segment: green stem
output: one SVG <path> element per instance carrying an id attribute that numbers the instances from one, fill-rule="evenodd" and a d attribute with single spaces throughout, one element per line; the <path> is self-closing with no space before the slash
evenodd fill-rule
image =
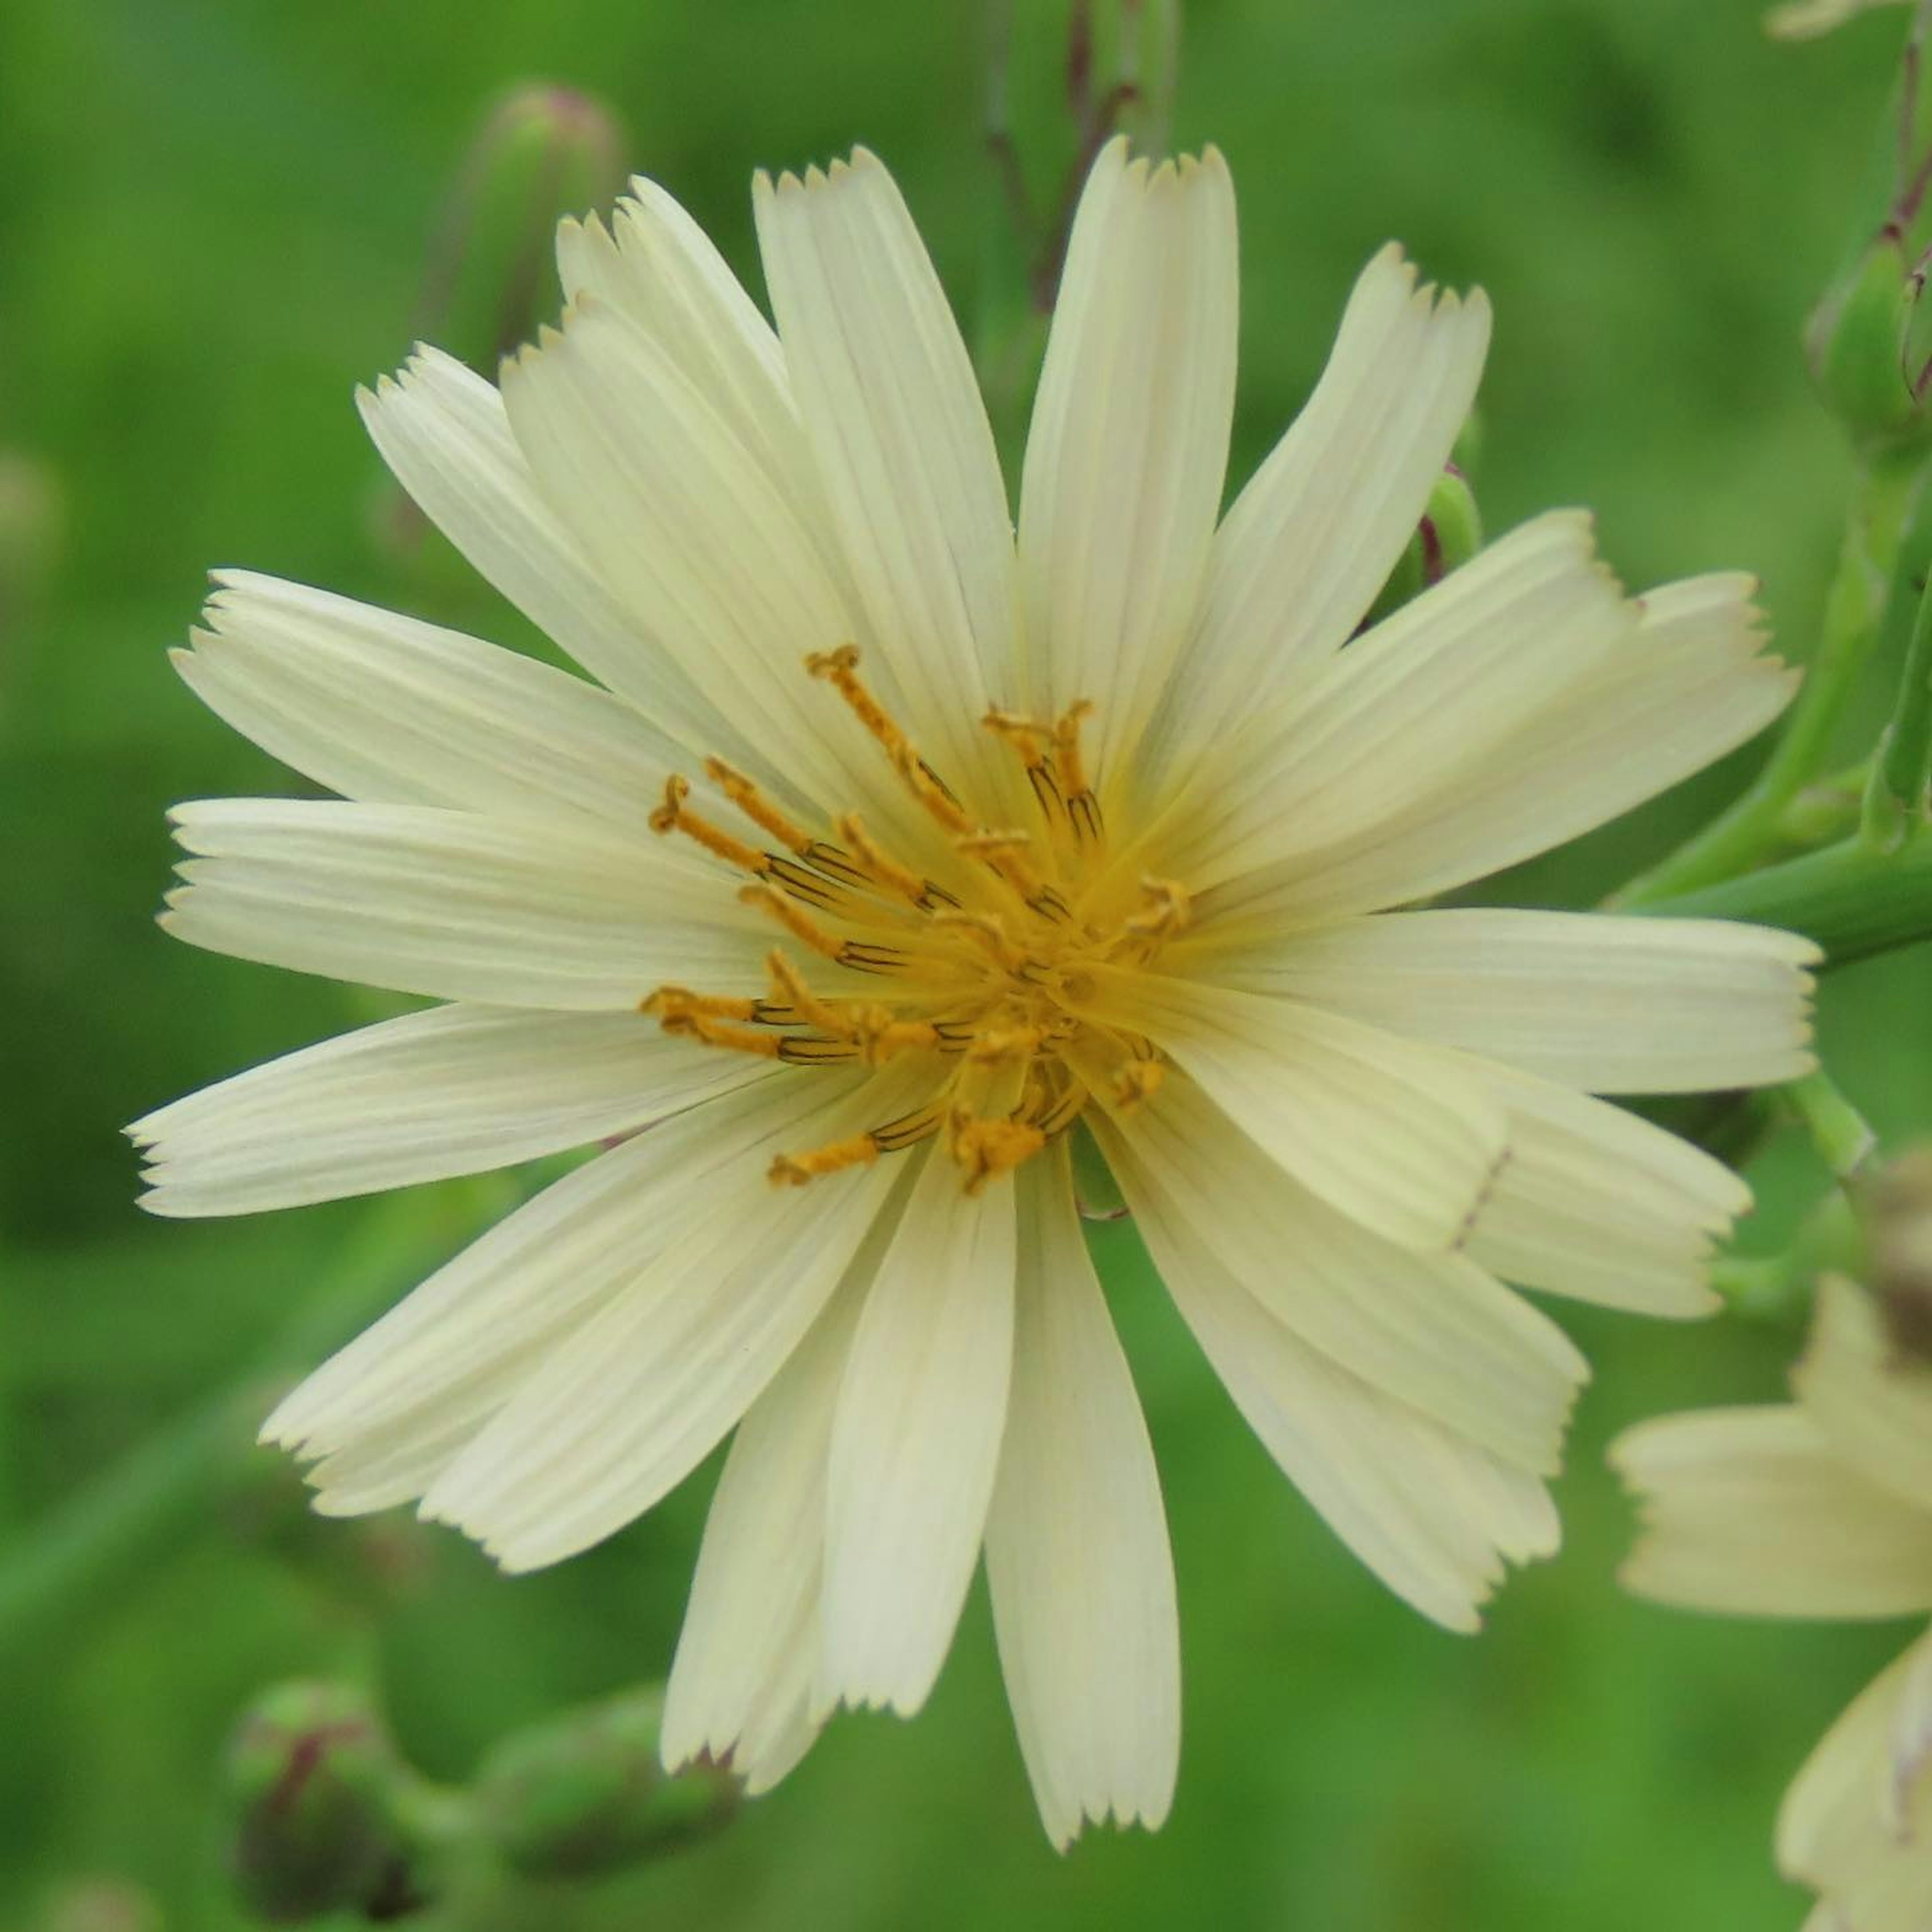
<path id="1" fill-rule="evenodd" d="M 1827 601 L 1820 647 L 1768 758 L 1748 789 L 1723 812 L 1652 871 L 1633 881 L 1610 902 L 1618 910 L 1647 910 L 1653 902 L 1700 889 L 1748 870 L 1778 846 L 1782 820 L 1795 797 L 1816 775 L 1828 753 L 1850 694 L 1878 632 L 1882 596 L 1897 540 L 1897 520 L 1888 512 L 1896 483 L 1890 471 L 1875 466 L 1862 482 L 1849 514 L 1840 562 Z"/>
<path id="2" fill-rule="evenodd" d="M 1926 818 L 1928 770 L 1932 770 L 1932 588 L 1921 595 L 1892 718 L 1883 734 L 1863 802 L 1862 835 L 1868 844 L 1882 852 L 1896 852 Z"/>
<path id="3" fill-rule="evenodd" d="M 1763 869 L 1669 897 L 1648 897 L 1626 908 L 1648 915 L 1726 919 L 1780 927 L 1812 938 L 1835 966 L 1932 938 L 1932 840 L 1915 841 L 1896 854 L 1877 851 L 1856 838 Z"/>
<path id="4" fill-rule="evenodd" d="M 1876 1146 L 1876 1136 L 1868 1122 L 1824 1071 L 1820 1069 L 1780 1090 L 1836 1178 L 1842 1184 L 1853 1180 L 1862 1172 Z"/>
<path id="5" fill-rule="evenodd" d="M 228 1387 L 78 1490 L 0 1564 L 0 1654 L 9 1654 L 63 1622 L 80 1606 L 108 1596 L 206 1522 L 212 1502 L 249 1477 L 248 1448 L 262 1417 L 264 1382 L 284 1377 L 338 1346 L 451 1244 L 454 1222 L 448 1196 L 400 1196 L 371 1210 L 347 1243 L 329 1275 L 256 1364 Z M 472 1192 L 463 1204 L 460 1222 L 471 1222 L 478 1204 Z"/>

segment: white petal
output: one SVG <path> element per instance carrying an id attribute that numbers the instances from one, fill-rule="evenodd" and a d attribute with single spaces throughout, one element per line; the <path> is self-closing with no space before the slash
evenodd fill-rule
<path id="1" fill-rule="evenodd" d="M 879 1706 L 909 1715 L 923 1703 L 945 1657 L 977 1558 L 995 1475 L 1012 1367 L 1016 1249 L 1014 1186 L 1010 1175 L 994 1180 L 976 1198 L 964 1194 L 959 1168 L 940 1151 L 928 1154 L 866 1301 L 839 1399 L 830 1453 L 824 1637 L 814 1707 Z"/>
<path id="2" fill-rule="evenodd" d="M 1550 1554 L 1559 1537 L 1556 1520 L 1544 1483 L 1362 1382 L 1302 1343 L 1222 1269 L 1214 1256 L 1163 1208 L 1161 1197 L 1114 1130 L 1103 1120 L 1096 1129 L 1166 1286 L 1229 1393 L 1274 1458 L 1351 1549 L 1386 1585 L 1426 1616 L 1454 1630 L 1476 1629 L 1478 1607 L 1502 1576 L 1504 1562 Z"/>
<path id="3" fill-rule="evenodd" d="M 1146 973 L 1108 974 L 1103 988 L 1109 1020 L 1151 1036 L 1282 1168 L 1330 1204 L 1385 1239 L 1416 1249 L 1446 1249 L 1462 1238 L 1502 1161 L 1505 1143 L 1504 1116 L 1478 1079 L 1437 1048 L 1402 1041 L 1320 1010 L 1264 996 Z"/>
<path id="4" fill-rule="evenodd" d="M 1012 1384 L 986 1540 L 986 1564 L 1002 1666 L 1035 1798 L 1050 1838 L 1064 1849 L 1089 1820 L 1159 1826 L 1171 1804 L 1179 1748 L 1179 1656 L 1172 1565 L 1157 1475 L 1139 1403 L 1081 1233 L 1064 1150 L 1026 1165 L 1018 1177 L 1020 1220 Z"/>
<path id="5" fill-rule="evenodd" d="M 1299 859 L 1240 882 L 1240 916 L 1257 925 L 1378 909 L 1433 895 L 1525 860 L 1586 832 L 1694 773 L 1762 729 L 1788 702 L 1798 675 L 1774 658 L 1757 655 L 1762 640 L 1749 577 L 1719 574 L 1646 592 L 1637 634 L 1557 694 L 1441 793 L 1402 806 L 1323 854 L 1318 868 Z"/>
<path id="6" fill-rule="evenodd" d="M 912 1096 L 906 1073 L 896 1070 L 873 1078 L 857 1090 L 816 1070 L 800 1078 L 808 1092 L 832 1096 L 782 1126 L 770 1112 L 757 1120 L 755 1139 L 734 1138 L 692 1218 L 601 1312 L 532 1368 L 518 1390 L 424 1494 L 423 1514 L 465 1529 L 509 1570 L 526 1570 L 572 1556 L 622 1528 L 683 1478 L 737 1421 L 806 1334 L 843 1276 L 901 1173 L 887 1160 L 826 1184 L 778 1192 L 766 1178 L 773 1155 L 844 1138 L 904 1113 Z"/>
<path id="7" fill-rule="evenodd" d="M 1196 896 L 1222 881 L 1234 881 L 1210 902 L 1216 918 L 1245 912 L 1250 873 L 1317 873 L 1334 850 L 1370 836 L 1406 810 L 1426 809 L 1480 780 L 1503 745 L 1536 714 L 1635 638 L 1639 614 L 1594 555 L 1588 519 L 1579 512 L 1551 512 L 1511 532 L 1328 661 L 1294 701 L 1247 716 L 1248 726 L 1201 752 L 1191 783 L 1148 838 L 1152 870 L 1186 880 Z"/>
<path id="8" fill-rule="evenodd" d="M 173 1216 L 252 1213 L 485 1171 L 632 1131 L 770 1072 L 770 1064 L 672 1038 L 640 1014 L 564 1014 L 454 1004 L 400 1017 L 292 1053 L 157 1110 L 127 1130 L 146 1154 L 148 1210 Z"/>
<path id="9" fill-rule="evenodd" d="M 1196 606 L 1225 478 L 1234 383 L 1238 296 L 1234 198 L 1226 163 L 1216 149 L 1150 170 L 1145 159 L 1127 164 L 1126 138 L 1117 137 L 1095 162 L 1074 221 L 1026 449 L 1018 544 L 1036 709 L 1051 717 L 1082 698 L 1094 701 L 1093 759 L 1102 772 L 1138 744 L 1144 719 L 1174 664 Z"/>
<path id="10" fill-rule="evenodd" d="M 609 306 L 661 346 L 773 476 L 802 476 L 805 446 L 777 337 L 703 230 L 665 190 L 646 178 L 636 177 L 615 208 L 608 231 L 594 216 L 585 224 L 567 219 L 560 227 L 556 244 L 560 279 L 568 302 L 586 294 Z"/>
<path id="11" fill-rule="evenodd" d="M 785 1073 L 671 1118 L 552 1184 L 423 1282 L 402 1302 L 308 1376 L 274 1411 L 262 1434 L 307 1456 L 429 1457 L 439 1468 L 455 1454 L 448 1432 L 460 1423 L 464 1441 L 538 1366 L 558 1340 L 577 1331 L 677 1238 L 700 1223 L 719 1186 L 746 1162 L 759 1166 L 758 1142 L 795 1122 L 820 1077 L 850 1088 L 848 1076 Z M 328 1462 L 310 1477 L 329 1480 Z"/>
<path id="12" fill-rule="evenodd" d="M 1932 1513 L 1908 1508 L 1838 1458 L 1830 1441 L 1803 1410 L 1789 1407 L 1720 1410 L 1658 1418 L 1628 1431 L 1616 1444 L 1612 1461 L 1642 1498 L 1645 1530 L 1623 1574 L 1626 1586 L 1640 1594 L 1690 1607 L 1734 1613 L 1832 1617 L 1883 1617 L 1932 1609 Z"/>
<path id="13" fill-rule="evenodd" d="M 415 501 L 484 578 L 577 661 L 672 740 L 696 752 L 725 749 L 722 715 L 676 668 L 648 625 L 640 624 L 616 604 L 574 541 L 542 500 L 494 386 L 442 351 L 419 344 L 403 371 L 357 394 L 364 424 L 386 462 Z"/>
<path id="14" fill-rule="evenodd" d="M 1676 1318 L 1707 1315 L 1720 1305 L 1706 1282 L 1709 1250 L 1751 1204 L 1748 1188 L 1726 1167 L 1696 1148 L 1621 1108 L 1487 1061 L 1472 1064 L 1508 1113 L 1509 1156 L 1483 1205 L 1466 1246 L 1472 1258 L 1514 1283 L 1639 1312 Z"/>
<path id="15" fill-rule="evenodd" d="M 1856 1932 L 1913 1932 L 1923 1922 L 1926 1892 L 1924 1832 L 1932 1820 L 1932 1790 L 1921 1779 L 1915 1787 L 1899 1790 L 1890 1735 L 1913 1677 L 1924 1672 L 1932 1640 L 1922 1637 L 1861 1691 L 1816 1748 L 1786 1796 L 1778 1821 L 1777 1849 L 1781 1871 L 1824 1892 L 1827 1903 L 1815 1922 L 1822 1928 L 1850 1926 Z"/>
<path id="16" fill-rule="evenodd" d="M 426 804 L 592 821 L 634 832 L 661 799 L 670 746 L 634 710 L 598 688 L 514 652 L 340 597 L 248 572 L 220 572 L 193 650 L 174 654 L 182 677 L 218 715 L 284 762 L 344 796 L 374 802 Z"/>
<path id="17" fill-rule="evenodd" d="M 827 1466 L 834 1410 L 863 1290 L 878 1258 L 862 1251 L 838 1293 L 766 1391 L 751 1406 L 734 1440 L 712 1504 L 668 1690 L 660 1745 L 664 1763 L 674 1770 L 705 1751 L 718 1759 L 730 1751 L 735 1768 L 758 1788 L 769 1788 L 776 1744 L 779 1774 L 790 1766 L 783 1742 L 800 1730 L 816 1736 L 807 1708 L 818 1648 Z"/>
<path id="18" fill-rule="evenodd" d="M 1844 1277 L 1827 1276 L 1819 1285 L 1810 1344 L 1791 1379 L 1805 1412 L 1830 1438 L 1835 1450 L 1875 1484 L 1932 1516 L 1932 1368 L 1901 1355 L 1890 1342 L 1876 1304 L 1868 1293 Z"/>
<path id="19" fill-rule="evenodd" d="M 1305 682 L 1357 628 L 1415 530 L 1474 398 L 1488 344 L 1491 314 L 1480 290 L 1463 300 L 1416 285 L 1416 272 L 1392 243 L 1373 259 L 1354 286 L 1324 374 L 1306 406 L 1243 491 L 1216 536 L 1196 628 L 1179 674 L 1167 694 L 1147 755 L 1163 762 L 1180 746 L 1209 747 L 1254 711 L 1271 709 Z"/>
<path id="20" fill-rule="evenodd" d="M 724 746 L 722 756 L 749 759 L 754 777 L 782 778 L 793 798 L 814 802 L 820 814 L 866 802 L 872 789 L 894 810 L 901 798 L 884 759 L 827 687 L 806 675 L 804 658 L 850 640 L 853 622 L 808 530 L 777 482 L 661 344 L 629 326 L 616 312 L 587 298 L 554 331 L 503 368 L 501 383 L 509 418 L 544 495 L 627 612 L 650 628 L 694 684 L 730 713 L 743 749 Z"/>
<path id="21" fill-rule="evenodd" d="M 185 803 L 172 814 L 178 840 L 190 854 L 162 923 L 188 942 L 269 964 L 436 998 L 580 1010 L 632 1008 L 666 981 L 744 995 L 764 985 L 761 944 L 771 929 L 737 902 L 730 878 L 649 837 L 627 842 L 585 826 L 535 825 L 430 808 L 317 801 L 230 800 Z"/>
<path id="22" fill-rule="evenodd" d="M 793 388 L 875 650 L 908 713 L 908 729 L 968 796 L 985 796 L 988 782 L 1010 786 L 1012 764 L 979 723 L 991 702 L 1011 700 L 1013 628 L 1012 532 L 997 455 L 971 364 L 935 273 L 896 186 L 876 158 L 862 148 L 825 173 L 755 181 L 754 205 L 760 245 Z"/>
<path id="23" fill-rule="evenodd" d="M 1389 1030 L 1505 1061 L 1540 1077 L 1598 1093 L 1674 1093 L 1754 1086 L 1795 1078 L 1809 1068 L 1810 966 L 1821 956 L 1809 940 L 1767 928 L 1714 920 L 1673 920 L 1477 908 L 1394 913 L 1356 920 L 1235 950 L 1200 946 L 1201 970 L 1248 990 L 1312 1002 Z M 1196 953 L 1185 946 L 1174 949 L 1175 966 Z"/>
<path id="24" fill-rule="evenodd" d="M 1213 1255 L 1220 1268 L 1302 1340 L 1376 1390 L 1408 1404 L 1516 1466 L 1546 1475 L 1558 1468 L 1564 1430 L 1588 1365 L 1556 1325 L 1461 1255 L 1417 1255 L 1376 1238 L 1288 1179 L 1184 1077 L 1171 1074 L 1150 1103 L 1113 1116 L 1114 1130 L 1132 1150 L 1145 1186 L 1160 1197 L 1163 1215 Z"/>

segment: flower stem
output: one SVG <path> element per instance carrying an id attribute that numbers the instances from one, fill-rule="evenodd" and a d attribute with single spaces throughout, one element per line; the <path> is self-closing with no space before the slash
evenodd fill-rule
<path id="1" fill-rule="evenodd" d="M 1852 838 L 1774 866 L 1688 891 L 1622 902 L 1624 910 L 1663 916 L 1720 918 L 1778 926 L 1809 936 L 1824 950 L 1830 965 L 1838 965 L 1932 938 L 1932 839 L 1916 840 L 1894 854 L 1876 850 L 1859 838 Z"/>
<path id="2" fill-rule="evenodd" d="M 1877 1144 L 1874 1130 L 1822 1068 L 1780 1090 L 1833 1174 L 1841 1184 L 1852 1181 L 1862 1173 Z"/>
<path id="3" fill-rule="evenodd" d="M 1882 736 L 1864 797 L 1861 832 L 1866 843 L 1881 852 L 1897 852 L 1924 823 L 1927 813 L 1928 776 L 1932 776 L 1932 587 L 1921 594 L 1892 718 Z"/>

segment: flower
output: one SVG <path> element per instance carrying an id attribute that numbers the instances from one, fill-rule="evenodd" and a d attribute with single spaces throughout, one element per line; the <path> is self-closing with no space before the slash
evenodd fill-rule
<path id="1" fill-rule="evenodd" d="M 1641 1498 L 1645 1533 L 1624 1573 L 1628 1588 L 1664 1602 L 1729 1614 L 1870 1618 L 1932 1612 L 1932 1369 L 1895 1356 L 1874 1301 L 1850 1281 L 1833 1276 L 1822 1282 L 1808 1354 L 1792 1376 L 1796 1404 L 1669 1415 L 1636 1426 L 1612 1446 L 1612 1460 Z M 1780 1869 L 1821 1894 L 1806 1932 L 1918 1932 L 1932 1905 L 1932 1633 L 1922 1636 L 1857 1697 L 1818 1745 L 1785 1798 L 1776 1833 Z"/>
<path id="2" fill-rule="evenodd" d="M 1427 1616 L 1464 1630 L 1509 1560 L 1555 1548 L 1548 1476 L 1585 1364 L 1560 1330 L 1498 1278 L 1664 1316 L 1703 1312 L 1702 1256 L 1749 1197 L 1719 1164 L 1591 1094 L 1782 1081 L 1806 1066 L 1806 944 L 1742 926 L 1520 911 L 1396 910 L 1597 825 L 1750 736 L 1789 695 L 1736 575 L 1624 596 L 1574 513 L 1534 520 L 1350 642 L 1412 531 L 1474 394 L 1490 328 L 1484 298 L 1437 298 L 1391 247 L 1362 274 L 1314 397 L 1222 520 L 1238 298 L 1232 187 L 1217 153 L 1151 168 L 1115 142 L 1100 157 L 1079 206 L 1025 456 L 1016 536 L 968 356 L 902 200 L 872 156 L 755 188 L 776 334 L 677 205 L 644 181 L 614 221 L 562 229 L 566 320 L 489 384 L 429 349 L 362 404 L 380 451 L 430 518 L 604 688 L 466 638 L 290 584 L 224 572 L 182 674 L 217 712 L 343 800 L 203 802 L 175 814 L 188 859 L 165 923 L 195 944 L 445 1001 L 250 1072 L 138 1123 L 159 1213 L 240 1212 L 416 1182 L 623 1136 L 488 1233 L 292 1394 L 265 1432 L 312 1460 L 320 1509 L 347 1514 L 413 1499 L 520 1570 L 581 1551 L 649 1508 L 734 1429 L 668 1693 L 667 1760 L 728 1751 L 754 1790 L 776 1781 L 839 1702 L 916 1710 L 939 1670 L 982 1546 L 1022 1752 L 1050 1834 L 1166 1814 L 1178 1751 L 1178 1645 L 1168 1535 L 1146 1429 L 1075 1214 L 1066 1130 L 1096 1136 L 1184 1316 L 1264 1442 L 1365 1563 Z"/>

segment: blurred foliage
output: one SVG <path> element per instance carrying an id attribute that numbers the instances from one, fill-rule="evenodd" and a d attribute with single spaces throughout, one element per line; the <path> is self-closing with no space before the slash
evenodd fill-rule
<path id="1" fill-rule="evenodd" d="M 778 0 L 413 0 L 403 7 L 154 0 L 14 0 L 0 10 L 0 820 L 8 830 L 0 951 L 0 1549 L 14 1550 L 96 1479 L 199 1426 L 224 1430 L 235 1477 L 177 1516 L 112 1585 L 12 1632 L 0 1660 L 0 1924 L 222 1932 L 242 1924 L 216 1825 L 220 1755 L 237 1712 L 274 1679 L 366 1674 L 407 1756 L 430 1778 L 464 1780 L 502 1736 L 664 1670 L 695 1550 L 709 1472 L 608 1546 L 554 1573 L 506 1581 L 453 1536 L 400 1520 L 321 1525 L 226 1401 L 244 1372 L 293 1373 L 330 1340 L 319 1288 L 362 1252 L 361 1299 L 400 1288 L 356 1244 L 374 1208 L 351 1204 L 224 1226 L 144 1222 L 118 1125 L 164 1098 L 378 1011 L 368 996 L 172 946 L 149 923 L 168 867 L 163 808 L 183 796 L 290 789 L 291 780 L 195 706 L 166 668 L 211 565 L 245 562 L 533 645 L 526 628 L 405 528 L 349 406 L 350 387 L 401 359 L 462 156 L 509 89 L 534 80 L 596 92 L 628 132 L 632 163 L 666 181 L 751 275 L 748 173 L 869 142 L 896 169 L 971 333 L 1007 202 L 987 146 L 981 10 Z M 505 1928 L 1318 1926 L 1330 1932 L 1795 1925 L 1802 1902 L 1771 1876 L 1767 1842 L 1776 1795 L 1817 1732 L 1893 1642 L 1891 1633 L 1707 1624 L 1626 1601 L 1612 1586 L 1628 1521 L 1599 1454 L 1616 1427 L 1666 1407 L 1776 1394 L 1794 1336 L 1737 1320 L 1696 1330 L 1564 1312 L 1598 1366 L 1562 1490 L 1569 1547 L 1507 1588 L 1478 1642 L 1432 1630 L 1370 1582 L 1248 1438 L 1139 1263 L 1130 1228 L 1099 1228 L 1163 1468 L 1179 1570 L 1188 1712 L 1179 1802 L 1160 1836 L 1100 1834 L 1058 1858 L 1036 1826 L 977 1600 L 932 1707 L 915 1724 L 844 1718 L 784 1789 L 678 1859 L 498 1918 Z M 1486 284 L 1498 310 L 1478 490 L 1492 532 L 1558 502 L 1596 506 L 1607 555 L 1634 584 L 1724 565 L 1754 568 L 1788 650 L 1808 650 L 1838 542 L 1850 459 L 1807 384 L 1802 325 L 1849 245 L 1901 24 L 1886 13 L 1803 50 L 1766 44 L 1754 0 L 1192 0 L 1171 124 L 1177 142 L 1222 145 L 1243 197 L 1244 350 L 1234 476 L 1256 461 L 1312 381 L 1353 272 L 1391 233 L 1446 280 Z M 1893 1145 L 1932 1120 L 1932 1015 L 1923 951 L 1847 969 L 1826 988 L 1822 1038 L 1840 1080 Z M 1738 785 L 1750 755 L 1508 883 L 1525 902 L 1586 904 L 1684 835 Z M 1010 122 L 1034 207 L 1048 210 L 1073 147 L 1060 62 L 1064 6 L 1018 0 L 1009 57 Z M 1788 1134 L 1758 1161 L 1757 1249 L 1789 1232 L 1821 1185 L 1816 1162 Z M 403 1210 L 437 1248 L 477 1198 L 428 1191 Z M 1846 754 L 1867 746 L 1891 694 L 1888 672 L 1846 724 Z"/>

